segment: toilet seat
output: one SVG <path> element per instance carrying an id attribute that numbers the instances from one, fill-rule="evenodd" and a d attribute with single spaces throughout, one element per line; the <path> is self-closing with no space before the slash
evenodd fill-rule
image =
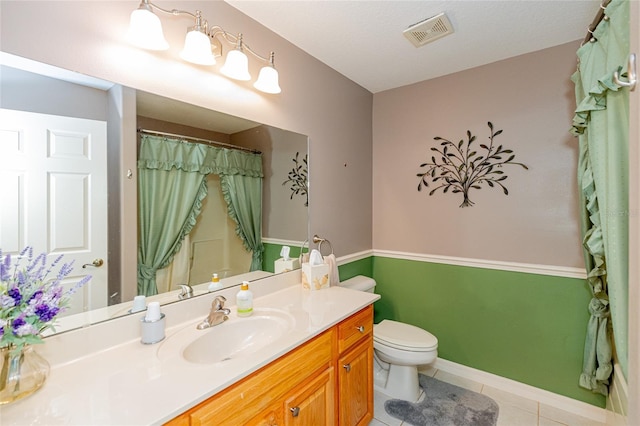
<path id="1" fill-rule="evenodd" d="M 374 340 L 381 344 L 394 348 L 408 351 L 421 352 L 426 352 L 436 350 L 438 342 L 437 338 L 427 331 L 415 326 L 390 320 L 384 320 L 379 323 L 374 325 Z"/>

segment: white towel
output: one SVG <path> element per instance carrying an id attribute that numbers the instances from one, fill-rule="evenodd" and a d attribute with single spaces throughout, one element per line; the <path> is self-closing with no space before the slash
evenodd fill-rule
<path id="1" fill-rule="evenodd" d="M 330 286 L 336 286 L 340 283 L 339 279 L 339 275 L 336 258 L 333 253 L 324 257 L 324 263 L 329 265 L 329 280 Z"/>

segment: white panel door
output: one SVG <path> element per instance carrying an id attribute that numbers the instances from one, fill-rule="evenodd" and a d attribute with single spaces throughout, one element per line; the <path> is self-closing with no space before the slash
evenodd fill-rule
<path id="1" fill-rule="evenodd" d="M 66 315 L 107 306 L 107 189 L 106 166 L 106 122 L 10 110 L 0 108 L 0 247 L 4 253 L 16 254 L 26 246 L 33 246 L 35 255 L 44 252 L 50 253 L 49 263 L 62 253 L 64 262 L 74 261 L 74 269 L 64 285 L 72 286 L 87 274 L 92 275 L 92 281 L 76 294 Z M 103 263 L 101 267 L 83 266 L 87 264 L 92 265 L 99 258 Z"/>

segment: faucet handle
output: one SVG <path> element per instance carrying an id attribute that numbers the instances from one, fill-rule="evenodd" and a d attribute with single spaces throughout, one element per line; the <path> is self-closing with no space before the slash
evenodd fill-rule
<path id="1" fill-rule="evenodd" d="M 223 296 L 221 295 L 219 295 L 215 297 L 212 303 L 212 309 L 215 310 L 219 310 L 223 308 L 225 303 L 227 299 Z"/>
<path id="2" fill-rule="evenodd" d="M 180 300 L 189 298 L 193 296 L 193 289 L 190 285 L 186 284 L 180 284 L 179 286 L 181 289 L 181 293 L 177 296 Z"/>

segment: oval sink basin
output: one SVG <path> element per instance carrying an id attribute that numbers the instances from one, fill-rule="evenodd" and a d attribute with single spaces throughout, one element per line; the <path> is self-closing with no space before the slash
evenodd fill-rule
<path id="1" fill-rule="evenodd" d="M 216 363 L 249 355 L 274 342 L 283 336 L 294 327 L 294 319 L 291 314 L 281 310 L 263 309 L 254 310 L 253 316 L 243 318 L 235 317 L 223 323 L 204 330 L 198 330 L 197 338 L 186 346 L 182 353 L 183 358 L 190 362 L 204 364 Z"/>

